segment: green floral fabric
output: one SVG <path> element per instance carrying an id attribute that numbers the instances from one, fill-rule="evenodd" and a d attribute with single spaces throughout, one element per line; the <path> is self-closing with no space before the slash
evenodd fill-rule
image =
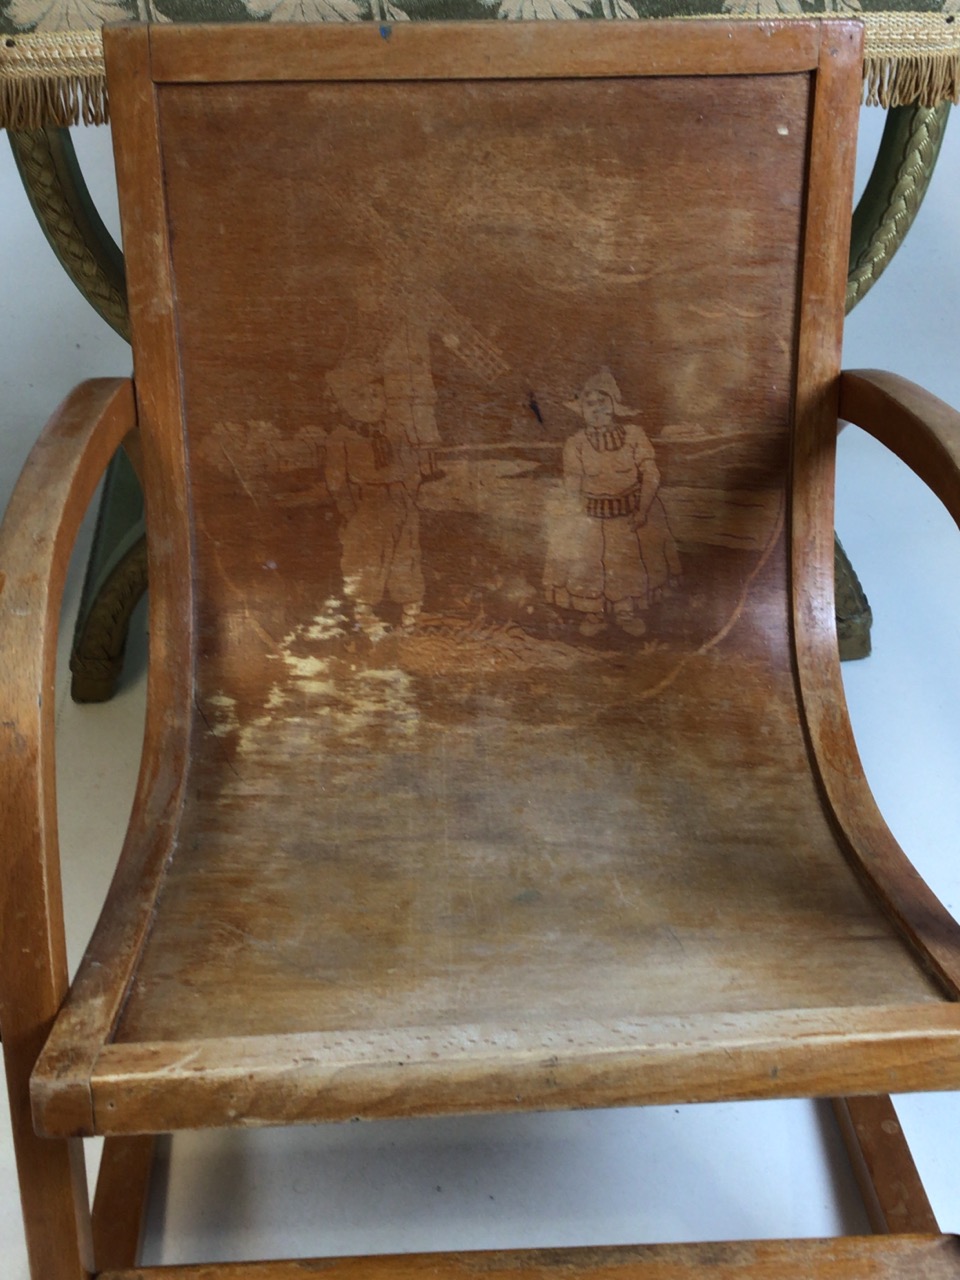
<path id="1" fill-rule="evenodd" d="M 798 17 L 828 14 L 854 15 L 884 13 L 941 15 L 947 28 L 951 16 L 960 14 L 960 0 L 0 0 L 0 34 L 89 30 L 116 20 L 191 22 L 283 21 L 296 22 L 381 20 L 386 21 L 502 18 L 523 20 L 596 18 L 631 19 L 728 15 L 732 17 Z"/>
<path id="2" fill-rule="evenodd" d="M 107 22 L 130 20 L 157 22 L 389 22 L 440 20 L 589 20 L 634 21 L 661 18 L 807 18 L 822 15 L 856 16 L 863 21 L 866 33 L 865 98 L 886 105 L 917 102 L 930 106 L 960 96 L 960 0 L 0 0 L 0 127 L 32 128 L 44 123 L 68 123 L 81 118 L 95 122 L 107 116 L 99 29 Z"/>

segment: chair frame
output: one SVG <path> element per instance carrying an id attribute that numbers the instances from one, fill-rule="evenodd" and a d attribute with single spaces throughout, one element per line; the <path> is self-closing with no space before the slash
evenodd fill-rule
<path id="1" fill-rule="evenodd" d="M 196 643 L 189 525 L 183 510 L 186 467 L 170 242 L 128 233 L 126 247 L 138 378 L 85 383 L 61 407 L 32 453 L 3 527 L 1 617 L 12 662 L 9 717 L 0 726 L 4 828 L 11 833 L 0 901 L 0 1014 L 32 1271 L 37 1280 L 124 1280 L 293 1279 L 306 1264 L 276 1263 L 134 1269 L 155 1132 L 244 1120 L 268 1123 L 516 1106 L 613 1105 L 844 1092 L 840 1120 L 868 1193 L 875 1227 L 899 1233 L 894 1242 L 777 1242 L 767 1245 L 582 1251 L 576 1269 L 600 1278 L 695 1275 L 712 1259 L 719 1275 L 796 1276 L 836 1262 L 840 1274 L 959 1275 L 959 1242 L 939 1234 L 886 1102 L 857 1098 L 891 1080 L 899 1090 L 952 1087 L 960 1078 L 960 932 L 889 835 L 864 781 L 842 699 L 832 604 L 834 443 L 838 416 L 866 428 L 913 466 L 960 523 L 960 416 L 908 384 L 880 373 L 838 374 L 846 269 L 853 132 L 834 123 L 852 119 L 858 106 L 860 33 L 855 23 L 597 25 L 585 53 L 575 24 L 544 24 L 530 40 L 507 24 L 484 25 L 323 31 L 323 77 L 330 80 L 719 74 L 805 71 L 816 77 L 797 355 L 792 507 L 793 638 L 805 726 L 823 795 L 840 828 L 845 852 L 947 996 L 918 1023 L 914 1010 L 793 1015 L 791 1030 L 763 1014 L 725 1020 L 723 1028 L 682 1028 L 668 1020 L 637 1027 L 637 1041 L 620 1056 L 604 1044 L 602 1064 L 581 1059 L 559 1074 L 521 1052 L 491 1072 L 488 1060 L 451 1063 L 412 1055 L 404 1063 L 402 1091 L 375 1058 L 327 1061 L 325 1039 L 300 1044 L 299 1072 L 291 1081 L 284 1037 L 258 1043 L 115 1045 L 110 1041 L 152 914 L 156 890 L 182 806 L 193 711 L 192 669 Z M 56 831 L 53 698 L 57 615 L 72 539 L 108 459 L 133 429 L 139 429 L 149 493 L 151 636 L 148 727 L 133 818 L 103 915 L 72 987 L 67 976 Z M 229 58 L 210 65 L 210 51 L 221 30 L 121 27 L 108 33 L 121 187 L 138 190 L 153 227 L 164 226 L 155 84 L 317 78 L 317 48 L 302 28 L 235 29 Z M 445 1255 L 445 1275 L 536 1274 L 552 1265 L 549 1255 Z M 91 1225 L 78 1135 L 108 1135 Z M 329 1263 L 344 1274 L 432 1270 L 436 1257 Z"/>

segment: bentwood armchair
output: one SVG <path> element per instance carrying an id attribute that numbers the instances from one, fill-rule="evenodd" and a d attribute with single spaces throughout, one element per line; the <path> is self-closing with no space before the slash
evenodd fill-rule
<path id="1" fill-rule="evenodd" d="M 254 1264 L 174 1269 L 170 1280 L 418 1275 L 578 1275 L 607 1278 L 960 1275 L 958 1242 L 939 1234 L 891 1118 L 888 1091 L 960 1088 L 960 931 L 892 839 L 864 781 L 842 698 L 832 600 L 834 444 L 839 416 L 858 423 L 897 450 L 960 518 L 960 421 L 954 412 L 891 375 L 839 373 L 861 33 L 848 22 L 710 24 L 113 29 L 106 40 L 135 355 L 134 379 L 85 383 L 41 436 L 10 506 L 0 548 L 0 626 L 10 666 L 3 706 L 0 1015 L 34 1280 L 161 1280 L 163 1268 L 137 1268 L 136 1241 L 156 1135 L 194 1128 L 751 1098 L 834 1097 L 879 1235 L 865 1239 Z M 70 540 L 103 465 L 134 425 L 142 442 L 151 580 L 149 706 L 137 802 L 101 919 L 73 982 L 64 962 L 53 770 L 53 641 Z M 83 1138 L 107 1137 L 92 1222 L 78 1153 Z M 722 232 L 722 257 L 688 231 L 707 218 Z"/>

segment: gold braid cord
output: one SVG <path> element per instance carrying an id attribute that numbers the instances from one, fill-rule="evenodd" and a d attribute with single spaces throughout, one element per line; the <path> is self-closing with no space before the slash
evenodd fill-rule
<path id="1" fill-rule="evenodd" d="M 878 157 L 876 169 L 855 216 L 854 239 L 846 293 L 847 315 L 866 294 L 889 264 L 912 224 L 927 191 L 942 141 L 950 104 L 935 107 L 900 108 L 901 118 L 887 124 L 896 130 L 890 155 Z M 871 190 L 875 182 L 881 183 L 875 196 Z M 871 221 L 864 231 L 864 216 Z"/>
<path id="2" fill-rule="evenodd" d="M 112 697 L 121 674 L 130 622 L 134 609 L 147 588 L 147 554 L 145 537 L 140 537 L 119 560 L 100 587 L 90 606 L 90 610 L 78 629 L 70 662 L 72 677 L 71 695 L 76 702 L 102 702 Z"/>
<path id="3" fill-rule="evenodd" d="M 839 652 L 841 661 L 857 660 L 869 656 L 871 649 L 872 610 L 858 577 L 839 539 L 835 537 L 835 611 Z"/>
<path id="4" fill-rule="evenodd" d="M 51 246 L 70 278 L 98 313 L 123 337 L 129 341 L 129 316 L 120 273 L 108 266 L 100 237 L 108 237 L 94 210 L 86 216 L 77 204 L 85 197 L 65 174 L 56 149 L 60 141 L 54 128 L 9 132 L 12 148 L 31 203 Z"/>

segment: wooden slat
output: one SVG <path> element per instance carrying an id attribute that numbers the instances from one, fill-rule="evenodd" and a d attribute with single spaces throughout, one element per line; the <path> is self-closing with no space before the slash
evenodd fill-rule
<path id="1" fill-rule="evenodd" d="M 890 1008 L 665 1019 L 590 1026 L 558 1023 L 547 1028 L 434 1028 L 106 1046 L 95 1066 L 93 1088 L 96 1133 L 128 1133 L 237 1124 L 287 1123 L 474 1111 L 604 1106 L 822 1095 L 826 1079 L 838 1093 L 956 1087 L 960 1079 L 960 1006 L 949 1004 L 923 1010 Z M 85 1121 L 81 1113 L 73 1117 L 42 1078 L 34 1086 L 36 1120 L 47 1133 Z"/>
<path id="2" fill-rule="evenodd" d="M 151 39 L 152 72 L 156 81 L 209 83 L 264 80 L 447 79 L 579 76 L 760 74 L 810 70 L 817 65 L 822 29 L 815 23 L 770 21 L 761 27 L 710 21 L 654 24 L 546 23 L 327 24 L 320 28 L 288 25 L 230 28 L 225 41 L 223 27 L 153 27 Z M 842 24 L 830 24 L 829 31 L 842 30 Z"/>
<path id="3" fill-rule="evenodd" d="M 459 1254 L 433 1254 L 384 1257 L 252 1263 L 222 1263 L 143 1269 L 107 1273 L 98 1280 L 300 1280 L 321 1275 L 327 1280 L 532 1280 L 562 1276 L 567 1280 L 757 1280 L 808 1280 L 815 1276 L 827 1280 L 956 1280 L 960 1273 L 960 1240 L 951 1236 L 900 1236 L 880 1238 L 817 1239 L 643 1246 L 611 1249 L 577 1249 Z"/>
<path id="4" fill-rule="evenodd" d="M 936 1233 L 939 1229 L 889 1095 L 833 1099 L 833 1107 L 873 1230 L 878 1233 Z"/>
<path id="5" fill-rule="evenodd" d="M 50 1070 L 60 1081 L 56 1094 L 71 1109 L 89 1105 L 89 1078 L 100 1047 L 111 1032 L 151 916 L 158 879 L 170 853 L 180 810 L 192 714 L 193 662 L 192 550 L 187 509 L 186 465 L 179 398 L 178 353 L 167 236 L 164 231 L 162 173 L 156 129 L 155 93 L 146 70 L 147 37 L 130 26 L 117 32 L 112 41 L 112 79 L 118 90 L 112 114 L 118 181 L 127 196 L 121 206 L 128 271 L 128 298 L 133 319 L 137 401 L 146 490 L 150 592 L 150 653 L 147 721 L 138 786 L 124 847 L 110 891 L 111 909 L 102 915 L 45 1050 Z M 141 234 L 148 221 L 155 234 Z"/>
<path id="6" fill-rule="evenodd" d="M 134 1266 L 137 1262 L 148 1197 L 156 1140 L 151 1136 L 137 1136 L 132 1138 L 112 1138 L 106 1140 L 102 1151 L 92 1215 L 94 1261 L 98 1270 L 114 1269 Z"/>
<path id="7" fill-rule="evenodd" d="M 68 986 L 62 906 L 55 786 L 55 656 L 62 593 L 75 536 L 106 464 L 136 419 L 129 380 L 105 379 L 83 383 L 64 401 L 34 446 L 7 510 L 0 537 L 0 625 L 2 629 L 4 714 L 0 726 L 0 829 L 3 833 L 3 856 L 0 874 L 0 1022 L 28 1252 L 35 1274 L 54 1280 L 80 1280 L 89 1256 L 89 1220 L 85 1177 L 79 1144 L 38 1142 L 31 1123 L 28 1078 Z"/>
<path id="8" fill-rule="evenodd" d="M 861 427 L 897 455 L 931 488 L 956 521 L 960 525 L 960 413 L 925 390 L 896 375 L 875 370 L 856 370 L 842 373 L 840 389 L 840 414 L 843 419 Z"/>
<path id="9" fill-rule="evenodd" d="M 849 180 L 840 178 L 845 169 L 844 148 L 853 146 L 858 99 L 842 69 L 843 62 L 858 57 L 852 38 L 826 41 L 826 54 L 817 81 L 809 211 L 799 354 L 798 424 L 794 456 L 793 523 L 793 575 L 795 636 L 800 685 L 815 766 L 839 826 L 850 861 L 879 896 L 892 919 L 953 996 L 960 995 L 960 927 L 925 884 L 892 836 L 868 788 L 848 717 L 839 668 L 833 600 L 833 543 L 834 441 L 839 404 L 839 353 L 843 315 L 841 265 L 847 253 Z M 836 186 L 846 182 L 842 201 Z M 821 133 L 821 120 L 830 122 Z"/>

